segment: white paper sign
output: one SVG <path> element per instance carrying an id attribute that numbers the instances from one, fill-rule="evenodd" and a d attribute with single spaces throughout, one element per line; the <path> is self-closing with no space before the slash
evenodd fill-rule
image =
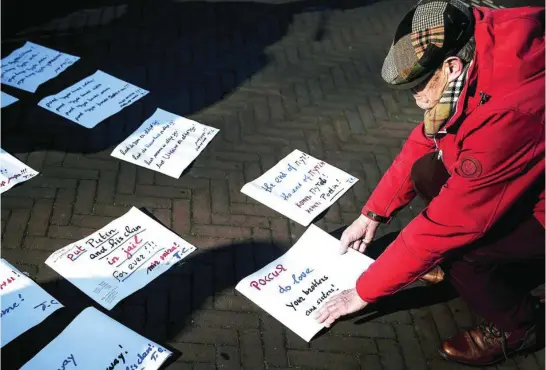
<path id="1" fill-rule="evenodd" d="M 152 116 L 145 121 L 136 131 L 114 149 L 112 156 L 146 168 L 154 170 L 178 179 L 186 167 L 196 158 L 219 131 L 219 130 L 179 116 L 161 109 L 157 109 Z"/>
<path id="2" fill-rule="evenodd" d="M 41 84 L 57 76 L 81 58 L 67 54 L 30 42 L 26 42 L 24 46 L 14 51 L 8 57 L 1 59 L 1 82 L 6 85 L 12 86 L 26 91 L 34 93 Z"/>
<path id="3" fill-rule="evenodd" d="M 63 306 L 48 293 L 32 280 L 23 274 L 5 260 L 1 258 L 0 263 L 0 291 L 1 313 L 0 319 L 1 335 L 1 348 L 31 328 L 39 324 L 55 311 Z"/>
<path id="4" fill-rule="evenodd" d="M 105 119 L 120 111 L 127 106 L 133 103 L 150 92 L 107 74 L 99 70 L 92 75 L 88 77 L 55 95 L 49 96 L 41 100 L 38 105 L 50 111 L 66 118 L 87 128 L 92 128 Z"/>
<path id="5" fill-rule="evenodd" d="M 45 369 L 82 370 L 109 369 L 114 370 L 156 370 L 172 355 L 170 351 L 126 327 L 94 308 L 90 307 L 81 312 L 57 337 L 21 368 L 21 370 L 41 370 Z"/>
<path id="6" fill-rule="evenodd" d="M 38 172 L 27 166 L 16 158 L 0 148 L 0 194 L 8 190 L 17 184 L 25 181 L 37 175 Z"/>
<path id="7" fill-rule="evenodd" d="M 6 93 L 2 92 L 1 93 L 0 100 L 1 104 L 1 108 L 7 107 L 8 106 L 18 101 L 18 99 Z"/>
<path id="8" fill-rule="evenodd" d="M 317 216 L 331 205 L 359 180 L 341 170 L 298 150 L 294 150 L 271 169 L 255 180 L 244 185 L 241 192 L 249 196 L 304 226 L 308 226 Z"/>
<path id="9" fill-rule="evenodd" d="M 311 225 L 294 246 L 282 256 L 255 273 L 250 275 L 239 282 L 236 289 L 282 323 L 307 342 L 324 327 L 315 320 L 314 316 L 323 304 L 327 302 L 329 298 L 345 289 L 353 289 L 358 278 L 371 264 L 374 260 L 352 249 L 343 255 L 339 255 L 340 241 L 333 237 L 316 226 Z"/>
<path id="10" fill-rule="evenodd" d="M 195 250 L 193 246 L 133 206 L 127 213 L 86 238 L 71 244 L 55 252 L 47 259 L 45 263 L 105 308 L 110 310 L 120 301 L 134 292 L 143 287 Z"/>

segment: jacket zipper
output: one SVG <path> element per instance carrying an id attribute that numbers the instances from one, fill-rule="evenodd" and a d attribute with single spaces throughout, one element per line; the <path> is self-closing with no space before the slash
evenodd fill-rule
<path id="1" fill-rule="evenodd" d="M 438 143 L 436 139 L 436 133 L 433 137 L 433 139 L 435 146 L 435 151 L 438 152 L 438 156 L 437 158 L 438 160 L 442 160 L 442 157 L 443 153 L 441 149 L 439 147 Z"/>
<path id="2" fill-rule="evenodd" d="M 487 94 L 482 91 L 480 91 L 480 95 L 481 97 L 479 102 L 478 105 L 479 106 L 483 104 L 487 103 L 491 96 Z"/>
<path id="3" fill-rule="evenodd" d="M 479 106 L 483 104 L 487 103 L 491 96 L 487 94 L 482 91 L 480 91 L 480 97 L 481 97 L 479 102 L 478 105 Z M 438 152 L 438 160 L 442 160 L 443 153 L 441 149 L 439 147 L 438 143 L 436 139 L 436 134 L 435 134 L 432 139 L 433 139 L 435 146 L 435 151 Z"/>

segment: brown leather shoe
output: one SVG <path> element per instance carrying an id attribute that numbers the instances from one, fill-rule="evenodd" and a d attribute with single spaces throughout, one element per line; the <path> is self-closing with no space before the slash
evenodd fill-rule
<path id="1" fill-rule="evenodd" d="M 450 338 L 444 342 L 439 350 L 440 355 L 447 360 L 453 361 L 467 365 L 478 366 L 489 366 L 503 361 L 512 355 L 530 348 L 536 345 L 536 330 L 535 326 L 527 330 L 523 329 L 507 332 L 490 323 L 483 323 L 477 327 L 456 335 Z"/>
<path id="2" fill-rule="evenodd" d="M 442 269 L 438 266 L 437 266 L 431 270 L 427 273 L 419 278 L 422 281 L 428 284 L 436 284 L 444 280 L 445 275 Z"/>

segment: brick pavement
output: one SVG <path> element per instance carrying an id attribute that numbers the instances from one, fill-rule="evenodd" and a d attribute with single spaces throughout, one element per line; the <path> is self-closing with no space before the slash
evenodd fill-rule
<path id="1" fill-rule="evenodd" d="M 331 207 L 316 224 L 329 232 L 351 222 L 421 116 L 406 94 L 384 88 L 378 74 L 396 22 L 413 3 L 405 0 L 367 1 L 350 0 L 283 3 L 255 3 L 142 1 L 88 8 L 23 31 L 2 42 L 4 56 L 27 40 L 83 57 L 74 66 L 32 94 L 4 87 L 22 100 L 2 112 L 3 148 L 40 172 L 39 176 L 2 195 L 2 257 L 27 272 L 67 307 L 3 348 L 2 368 L 17 368 L 57 335 L 75 315 L 94 302 L 42 263 L 53 251 L 87 235 L 126 212 L 132 206 L 143 207 L 163 223 L 200 249 L 185 262 L 126 299 L 108 314 L 134 330 L 174 350 L 177 355 L 167 369 L 408 369 L 463 369 L 440 360 L 435 351 L 442 339 L 477 322 L 462 302 L 443 286 L 429 287 L 416 286 L 388 300 L 377 309 L 342 322 L 310 343 L 304 342 L 233 289 L 238 280 L 284 252 L 305 229 L 240 193 L 241 186 L 262 173 L 295 148 L 325 160 L 362 180 Z M 110 157 L 112 148 L 132 132 L 158 107 L 222 130 L 179 181 Z M 56 92 L 99 69 L 151 91 L 149 95 L 90 130 L 85 129 L 35 106 L 41 98 Z M 544 370 L 544 350 L 525 358 L 517 358 L 494 369 Z M 416 215 L 422 205 L 416 202 L 379 233 L 386 240 Z"/>

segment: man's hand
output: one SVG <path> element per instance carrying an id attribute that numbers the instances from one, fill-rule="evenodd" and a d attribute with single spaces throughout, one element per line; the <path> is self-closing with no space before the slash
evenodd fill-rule
<path id="1" fill-rule="evenodd" d="M 319 323 L 323 323 L 326 327 L 330 327 L 339 317 L 356 312 L 366 307 L 368 303 L 362 300 L 359 296 L 355 288 L 346 290 L 341 293 L 331 298 L 318 312 L 316 318 Z"/>
<path id="2" fill-rule="evenodd" d="M 380 222 L 374 221 L 363 215 L 362 215 L 354 221 L 343 233 L 341 239 L 341 248 L 340 253 L 343 254 L 347 252 L 348 248 L 353 248 L 363 254 L 368 244 L 370 244 L 373 239 Z"/>

